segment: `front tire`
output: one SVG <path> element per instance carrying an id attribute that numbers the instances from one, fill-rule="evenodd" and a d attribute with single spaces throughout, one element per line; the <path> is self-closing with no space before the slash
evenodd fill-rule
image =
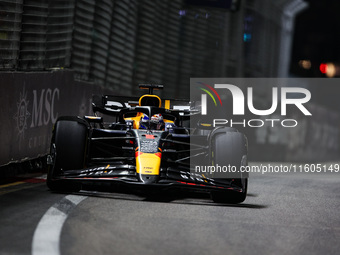
<path id="1" fill-rule="evenodd" d="M 235 169 L 240 170 L 241 166 L 247 166 L 247 140 L 245 136 L 241 133 L 234 130 L 229 129 L 225 129 L 224 132 L 219 131 L 216 135 L 213 136 L 211 144 L 212 156 L 212 165 L 227 166 L 229 165 L 235 167 Z M 243 202 L 246 198 L 247 194 L 248 180 L 248 175 L 240 172 L 234 173 L 230 176 L 225 176 L 225 173 L 215 181 L 222 182 L 228 182 L 232 181 L 232 184 L 236 185 L 241 188 L 241 192 L 236 191 L 232 190 L 214 191 L 211 192 L 211 197 L 214 202 L 221 203 L 226 203 L 237 204 Z"/>
<path id="2" fill-rule="evenodd" d="M 51 145 L 50 157 L 51 155 L 53 162 L 49 167 L 47 178 L 47 185 L 49 189 L 53 191 L 70 192 L 75 192 L 81 190 L 81 184 L 79 183 L 70 182 L 58 178 L 60 175 L 69 170 L 73 170 L 82 169 L 84 166 L 86 151 L 88 136 L 88 127 L 86 121 L 76 117 L 62 117 L 57 120 L 55 125 Z"/>

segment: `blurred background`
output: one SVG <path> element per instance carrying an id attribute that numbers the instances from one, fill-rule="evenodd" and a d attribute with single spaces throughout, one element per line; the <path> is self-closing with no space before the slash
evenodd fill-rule
<path id="1" fill-rule="evenodd" d="M 110 93 L 124 95 L 139 95 L 138 83 L 163 83 L 166 87 L 159 95 L 169 98 L 189 98 L 190 77 L 308 77 L 329 78 L 339 76 L 340 38 L 339 0 L 320 1 L 314 0 L 134 0 L 0 0 L 0 92 L 1 102 L 8 107 L 0 109 L 0 119 L 4 124 L 0 130 L 4 145 L 0 147 L 0 165 L 46 154 L 53 122 L 59 115 L 90 114 L 90 98 L 93 93 Z M 324 95 L 316 98 L 317 105 L 332 115 L 332 137 L 336 133 L 335 141 L 339 140 L 338 119 L 334 120 L 338 113 L 337 96 L 340 90 L 335 86 L 329 91 L 322 88 L 312 88 L 314 93 Z"/>
<path id="2" fill-rule="evenodd" d="M 302 77 L 335 77 L 340 75 L 339 71 L 340 53 L 340 19 L 337 17 L 340 9 L 340 1 L 331 0 L 324 2 L 313 0 L 306 0 L 308 6 L 296 19 L 295 30 L 293 40 L 293 45 L 291 67 L 291 74 Z"/>
<path id="3" fill-rule="evenodd" d="M 66 69 L 74 71 L 74 78 L 116 90 L 124 90 L 124 94 L 133 95 L 136 91 L 136 84 L 150 82 L 166 84 L 165 94 L 170 97 L 188 97 L 187 90 L 190 77 L 287 77 L 291 75 L 318 76 L 322 75 L 314 68 L 323 62 L 334 61 L 339 57 L 337 28 L 339 24 L 336 14 L 338 2 L 329 0 L 326 5 L 320 1 L 288 0 L 159 0 L 152 1 L 109 0 L 0 0 L 0 36 L 1 44 L 0 69 L 12 71 L 47 71 L 53 69 Z"/>

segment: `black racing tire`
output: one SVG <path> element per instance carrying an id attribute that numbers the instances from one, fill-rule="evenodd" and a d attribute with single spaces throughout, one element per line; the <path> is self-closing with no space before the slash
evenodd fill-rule
<path id="1" fill-rule="evenodd" d="M 247 165 L 247 140 L 245 136 L 241 133 L 230 129 L 225 129 L 224 132 L 219 132 L 212 137 L 211 147 L 212 153 L 212 165 L 227 166 L 229 165 L 234 166 L 238 169 L 243 165 L 243 166 Z M 220 182 L 233 180 L 233 183 L 242 188 L 242 192 L 232 191 L 234 190 L 216 191 L 212 191 L 211 196 L 212 200 L 217 203 L 225 203 L 236 204 L 241 203 L 245 200 L 247 195 L 248 179 L 248 175 L 243 173 L 236 173 L 236 178 L 234 172 L 231 178 L 225 178 L 226 176 L 220 176 L 216 181 Z"/>
<path id="2" fill-rule="evenodd" d="M 217 203 L 238 204 L 244 202 L 246 198 L 247 194 L 248 180 L 246 177 L 244 180 L 244 184 L 242 192 L 228 191 L 213 191 L 211 192 L 211 196 L 212 200 L 216 203 Z"/>
<path id="3" fill-rule="evenodd" d="M 81 184 L 76 182 L 70 182 L 58 179 L 59 174 L 72 170 L 82 169 L 84 166 L 87 145 L 88 135 L 88 128 L 85 121 L 76 117 L 62 117 L 57 120 L 55 125 L 51 145 L 51 149 L 50 154 L 53 159 L 53 165 L 49 166 L 47 178 L 47 186 L 51 191 L 64 192 L 75 192 L 81 190 Z"/>

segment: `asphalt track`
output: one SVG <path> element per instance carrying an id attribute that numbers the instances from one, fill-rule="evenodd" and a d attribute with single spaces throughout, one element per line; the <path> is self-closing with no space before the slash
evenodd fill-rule
<path id="1" fill-rule="evenodd" d="M 0 186 L 0 254 L 178 254 L 324 254 L 340 254 L 340 173 L 332 174 L 253 174 L 250 179 L 249 194 L 245 202 L 239 205 L 214 204 L 207 195 L 189 194 L 159 194 L 148 197 L 132 194 L 84 191 L 74 194 L 59 194 L 49 192 L 43 180 L 35 178 Z"/>

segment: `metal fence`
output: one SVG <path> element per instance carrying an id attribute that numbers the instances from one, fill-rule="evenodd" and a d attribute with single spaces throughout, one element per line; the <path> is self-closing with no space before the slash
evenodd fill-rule
<path id="1" fill-rule="evenodd" d="M 0 1 L 0 69 L 12 69 L 17 68 L 18 64 L 19 53 L 20 45 L 21 20 L 22 16 L 23 8 L 22 0 L 16 1 Z"/>
<path id="2" fill-rule="evenodd" d="M 31 71 L 40 71 L 54 69 L 69 69 L 74 70 L 76 80 L 89 81 L 102 86 L 122 90 L 126 94 L 135 94 L 134 85 L 143 82 L 152 82 L 163 83 L 167 86 L 166 96 L 175 96 L 188 97 L 185 90 L 188 86 L 190 76 L 205 77 L 224 75 L 236 75 L 226 67 L 235 65 L 233 61 L 225 61 L 233 57 L 225 49 L 233 49 L 233 44 L 242 43 L 242 38 L 238 36 L 239 40 L 229 40 L 224 34 L 229 33 L 230 39 L 241 34 L 228 29 L 234 25 L 236 15 L 224 9 L 205 9 L 204 7 L 187 5 L 185 0 L 162 0 L 158 1 L 138 0 L 0 0 L 0 70 Z"/>
<path id="3" fill-rule="evenodd" d="M 8 0 L 6 1 L 0 1 L 0 53 L 1 51 L 0 66 L 1 70 L 44 70 L 56 67 L 68 67 L 70 66 L 74 8 L 74 1 L 56 0 L 51 1 L 33 0 Z"/>

